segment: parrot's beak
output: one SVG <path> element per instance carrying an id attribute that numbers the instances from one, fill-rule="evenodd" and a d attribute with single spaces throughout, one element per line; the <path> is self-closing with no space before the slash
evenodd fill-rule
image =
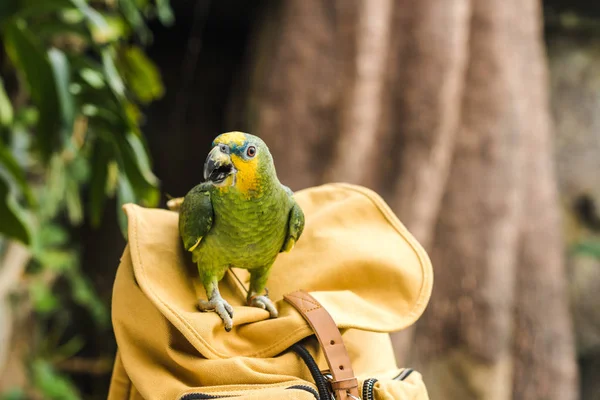
<path id="1" fill-rule="evenodd" d="M 223 183 L 227 177 L 237 172 L 233 164 L 230 156 L 228 147 L 221 145 L 216 145 L 209 153 L 204 165 L 204 179 L 216 183 L 216 184 Z"/>

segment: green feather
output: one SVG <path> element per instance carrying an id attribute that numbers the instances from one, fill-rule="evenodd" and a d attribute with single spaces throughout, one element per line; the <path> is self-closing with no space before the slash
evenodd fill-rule
<path id="1" fill-rule="evenodd" d="M 210 187 L 205 182 L 192 188 L 185 197 L 180 209 L 179 228 L 180 234 L 183 240 L 184 248 L 189 251 L 193 250 L 210 230 L 213 222 L 213 209 L 210 197 Z"/>
<path id="2" fill-rule="evenodd" d="M 251 135 L 246 135 L 258 149 L 256 173 L 257 180 L 255 189 L 250 193 L 240 191 L 235 185 L 221 188 L 209 182 L 198 185 L 186 195 L 180 210 L 179 229 L 185 248 L 193 253 L 193 259 L 197 264 L 201 279 L 208 293 L 215 281 L 220 281 L 229 267 L 245 268 L 255 272 L 256 278 L 250 281 L 256 291 L 264 289 L 269 269 L 282 249 L 298 240 L 304 225 L 304 215 L 294 199 L 292 191 L 281 184 L 277 178 L 272 158 L 265 144 Z M 244 146 L 232 146 L 232 151 L 243 151 Z"/>

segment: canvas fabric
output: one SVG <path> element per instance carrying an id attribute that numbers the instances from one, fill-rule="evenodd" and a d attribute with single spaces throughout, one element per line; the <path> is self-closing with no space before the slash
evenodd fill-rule
<path id="1" fill-rule="evenodd" d="M 234 308 L 234 329 L 227 333 L 218 314 L 196 310 L 197 298 L 206 298 L 196 268 L 182 246 L 178 231 L 178 214 L 169 210 L 145 208 L 131 204 L 123 206 L 128 218 L 128 243 L 121 258 L 114 283 L 112 318 L 118 349 L 110 387 L 109 400 L 180 399 L 191 393 L 208 393 L 214 396 L 232 396 L 241 399 L 315 399 L 308 391 L 288 389 L 295 385 L 315 386 L 306 366 L 299 357 L 287 348 L 300 341 L 309 350 L 324 371 L 328 366 L 308 324 L 292 306 L 283 300 L 283 295 L 298 290 L 306 291 L 316 298 L 331 315 L 340 330 L 360 385 L 367 378 L 378 378 L 374 392 L 376 399 L 428 399 L 420 373 L 414 372 L 402 381 L 394 380 L 404 369 L 397 366 L 388 332 L 401 330 L 413 324 L 423 312 L 430 297 L 433 279 L 430 261 L 424 250 L 377 194 L 363 187 L 344 184 L 328 184 L 296 192 L 295 197 L 305 213 L 306 223 L 304 232 L 293 251 L 279 255 L 272 269 L 268 283 L 269 295 L 278 308 L 279 317 L 271 320 L 267 311 L 245 305 L 248 271 L 233 269 L 220 283 L 221 294 Z"/>

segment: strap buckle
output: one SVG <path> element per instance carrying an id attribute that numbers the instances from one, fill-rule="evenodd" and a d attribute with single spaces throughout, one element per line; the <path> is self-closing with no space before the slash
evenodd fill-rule
<path id="1" fill-rule="evenodd" d="M 299 291 L 284 295 L 284 299 L 298 311 L 314 331 L 329 367 L 328 374 L 332 376 L 329 385 L 330 392 L 334 393 L 336 400 L 345 400 L 349 398 L 355 399 L 359 395 L 358 390 L 358 383 L 351 366 L 351 360 L 343 342 L 341 334 L 332 317 L 313 296 L 306 292 Z"/>
<path id="2" fill-rule="evenodd" d="M 320 372 L 327 381 L 329 393 L 330 393 L 331 400 L 336 400 L 336 390 L 333 389 L 336 383 L 339 385 L 342 384 L 343 386 L 343 382 L 349 382 L 356 379 L 354 378 L 350 378 L 335 382 L 333 376 L 329 370 L 324 370 Z M 352 394 L 349 389 L 345 391 L 349 399 L 356 400 L 361 400 L 360 398 Z M 355 385 L 350 385 L 353 387 Z"/>

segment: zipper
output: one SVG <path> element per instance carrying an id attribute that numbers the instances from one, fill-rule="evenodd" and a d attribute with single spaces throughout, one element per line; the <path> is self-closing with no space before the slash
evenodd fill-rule
<path id="1" fill-rule="evenodd" d="M 363 382 L 362 400 L 374 400 L 374 396 L 373 392 L 375 383 L 379 381 L 374 378 L 369 378 Z M 406 368 L 392 380 L 396 381 L 402 381 L 406 379 L 406 378 L 415 371 L 411 368 Z"/>
<path id="2" fill-rule="evenodd" d="M 232 396 L 217 396 L 199 392 L 197 393 L 189 393 L 182 396 L 179 400 L 197 400 L 212 399 L 216 399 L 234 397 Z"/>
<path id="3" fill-rule="evenodd" d="M 215 399 L 228 398 L 239 397 L 241 396 L 219 395 L 213 395 L 205 393 L 199 392 L 190 393 L 186 394 L 179 398 L 179 400 L 202 400 Z M 291 389 L 294 390 L 302 390 L 310 393 L 314 396 L 316 400 L 320 400 L 318 393 L 311 387 L 306 385 L 301 385 L 300 384 L 284 388 L 287 390 Z"/>
<path id="4" fill-rule="evenodd" d="M 233 396 L 223 395 L 219 396 L 199 392 L 195 393 L 187 393 L 178 400 L 205 400 L 225 398 L 238 397 L 240 396 Z M 379 381 L 373 377 L 368 379 L 363 382 L 362 400 L 374 400 L 374 384 Z M 318 393 L 312 387 L 305 385 L 294 385 L 284 389 L 289 390 L 289 389 L 298 390 L 303 390 L 312 394 L 316 400 L 321 400 Z M 404 381 L 414 370 L 410 368 L 406 368 L 399 374 L 392 379 L 396 381 Z"/>
<path id="5" fill-rule="evenodd" d="M 362 400 L 374 400 L 373 391 L 374 386 L 377 381 L 378 383 L 378 380 L 374 378 L 370 378 L 366 380 L 365 380 L 363 384 L 362 396 Z"/>
<path id="6" fill-rule="evenodd" d="M 320 400 L 318 392 L 311 387 L 306 385 L 296 385 L 288 387 L 287 386 L 286 390 L 290 389 L 303 390 L 309 392 L 314 396 L 316 400 Z"/>

